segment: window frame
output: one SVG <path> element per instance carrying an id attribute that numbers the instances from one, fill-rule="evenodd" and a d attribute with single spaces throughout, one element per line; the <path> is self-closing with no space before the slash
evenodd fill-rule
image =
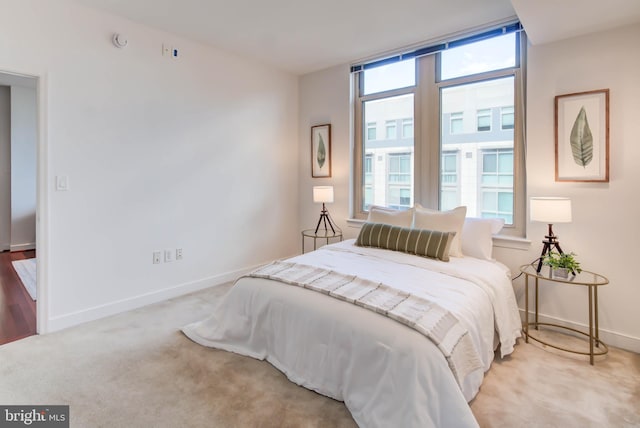
<path id="1" fill-rule="evenodd" d="M 513 130 L 515 126 L 515 110 L 514 106 L 502 106 L 504 107 L 500 107 L 500 130 L 504 131 L 507 130 Z M 504 118 L 505 114 L 510 115 L 512 116 L 512 120 L 511 127 L 505 128 L 504 123 Z M 511 111 L 507 113 L 505 113 L 505 109 L 510 109 Z"/>
<path id="2" fill-rule="evenodd" d="M 351 210 L 351 217 L 355 219 L 366 219 L 368 211 L 363 210 L 363 178 L 362 160 L 364 145 L 363 137 L 363 107 L 366 101 L 413 93 L 414 98 L 414 203 L 420 203 L 427 208 L 440 209 L 441 176 L 441 161 L 440 138 L 441 131 L 440 108 L 440 90 L 444 87 L 458 85 L 499 78 L 513 76 L 514 80 L 514 103 L 513 108 L 514 120 L 513 139 L 514 173 L 513 196 L 514 200 L 513 213 L 513 224 L 503 228 L 501 234 L 521 237 L 525 237 L 526 213 L 526 199 L 524 154 L 525 150 L 524 131 L 524 109 L 526 61 L 526 33 L 520 32 L 516 38 L 515 47 L 516 63 L 515 67 L 468 75 L 446 80 L 438 80 L 440 54 L 425 55 L 416 59 L 416 85 L 373 94 L 363 95 L 361 90 L 362 80 L 360 71 L 353 73 L 355 94 L 353 98 L 355 114 L 354 119 L 353 169 L 352 173 L 353 195 Z M 490 122 L 493 129 L 493 113 Z"/>
<path id="3" fill-rule="evenodd" d="M 492 109 L 488 108 L 486 109 L 480 109 L 476 111 L 476 132 L 492 132 L 492 120 L 493 118 Z M 480 121 L 481 118 L 488 118 L 488 125 L 487 129 L 482 129 L 481 130 Z M 485 126 L 481 127 L 485 128 Z"/>

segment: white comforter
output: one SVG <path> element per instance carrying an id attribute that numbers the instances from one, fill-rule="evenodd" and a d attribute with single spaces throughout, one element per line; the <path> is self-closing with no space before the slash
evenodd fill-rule
<path id="1" fill-rule="evenodd" d="M 419 333 L 395 321 L 355 305 L 309 290 L 264 279 L 243 278 L 237 282 L 208 319 L 186 326 L 183 332 L 197 343 L 269 361 L 295 383 L 344 402 L 359 425 L 365 427 L 454 427 L 478 426 L 467 404 L 477 393 L 483 378 L 483 370 L 471 373 L 459 388 L 443 355 L 433 343 Z M 386 250 L 357 247 L 349 240 L 289 260 L 298 263 L 312 265 L 377 281 L 430 300 L 451 311 L 467 328 L 487 371 L 493 359 L 494 336 L 497 331 L 503 356 L 512 352 L 521 324 L 507 268 L 499 263 L 484 261 L 468 257 L 454 258 L 448 263 Z"/>

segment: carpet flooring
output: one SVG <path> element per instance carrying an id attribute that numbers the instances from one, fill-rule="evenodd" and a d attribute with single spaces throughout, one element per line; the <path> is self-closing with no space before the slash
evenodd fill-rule
<path id="1" fill-rule="evenodd" d="M 322 396 L 289 382 L 283 374 L 265 362 L 197 345 L 185 337 L 179 330 L 185 324 L 204 318 L 230 285 L 224 285 L 43 336 L 35 336 L 0 346 L 0 404 L 69 404 L 71 427 L 354 427 L 355 423 L 343 403 Z M 481 427 L 640 427 L 640 355 L 615 349 L 591 366 L 581 358 L 573 358 L 543 349 L 538 345 L 519 342 L 512 357 L 495 361 L 471 407 Z M 550 333 L 556 339 L 565 340 L 564 334 Z"/>

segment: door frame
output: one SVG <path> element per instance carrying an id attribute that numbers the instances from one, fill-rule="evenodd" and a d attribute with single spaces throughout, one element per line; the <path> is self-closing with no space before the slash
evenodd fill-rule
<path id="1" fill-rule="evenodd" d="M 49 332 L 49 304 L 50 299 L 49 288 L 49 275 L 50 269 L 49 262 L 50 244 L 49 233 L 49 182 L 48 178 L 49 172 L 47 136 L 48 132 L 47 121 L 47 73 L 42 70 L 22 70 L 10 69 L 0 66 L 0 74 L 4 74 L 36 79 L 36 109 L 37 113 L 36 130 L 36 262 L 36 288 L 37 292 L 36 309 L 36 330 L 39 335 Z"/>

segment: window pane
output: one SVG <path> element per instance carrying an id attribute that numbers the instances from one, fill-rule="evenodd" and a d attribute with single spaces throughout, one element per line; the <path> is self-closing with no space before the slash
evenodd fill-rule
<path id="1" fill-rule="evenodd" d="M 413 119 L 403 119 L 402 122 L 402 137 L 405 138 L 413 138 Z"/>
<path id="2" fill-rule="evenodd" d="M 370 140 L 375 140 L 377 136 L 376 133 L 376 123 L 374 122 L 372 123 L 367 123 L 367 139 Z"/>
<path id="3" fill-rule="evenodd" d="M 498 211 L 504 213 L 509 213 L 512 211 L 513 203 L 513 194 L 509 192 L 510 193 L 504 192 L 500 192 L 498 195 Z"/>
<path id="4" fill-rule="evenodd" d="M 484 192 L 483 195 L 482 204 L 484 209 L 488 211 L 496 211 L 497 207 L 497 194 L 494 192 Z"/>
<path id="5" fill-rule="evenodd" d="M 501 129 L 506 130 L 514 129 L 514 107 L 503 107 L 501 110 Z"/>
<path id="6" fill-rule="evenodd" d="M 441 68 L 440 72 L 441 80 L 445 80 L 453 78 L 513 67 L 516 65 L 516 35 L 514 32 L 504 35 L 446 50 L 441 53 Z"/>
<path id="7" fill-rule="evenodd" d="M 449 210 L 457 207 L 459 204 L 458 202 L 457 191 L 453 190 L 445 190 L 443 189 L 441 193 L 441 199 L 440 208 L 443 210 Z"/>
<path id="8" fill-rule="evenodd" d="M 514 179 L 513 132 L 506 132 L 498 127 L 491 127 L 492 117 L 499 118 L 504 106 L 514 106 L 514 76 L 500 78 L 441 88 L 441 148 L 442 156 L 440 176 L 440 206 L 443 210 L 451 201 L 452 196 L 444 191 L 456 191 L 456 204 L 468 206 L 467 216 L 474 217 L 498 216 L 513 219 L 513 189 Z M 446 130 L 446 124 L 451 123 L 453 114 L 465 117 L 476 118 L 478 127 L 468 128 L 466 133 L 456 135 Z M 446 153 L 465 153 L 458 158 L 448 157 Z M 506 196 L 501 196 L 499 208 L 498 192 L 504 192 Z"/>
<path id="9" fill-rule="evenodd" d="M 443 154 L 443 172 L 448 173 L 455 173 L 457 168 L 457 159 L 455 154 L 453 155 L 449 155 L 445 154 L 444 156 Z"/>
<path id="10" fill-rule="evenodd" d="M 373 140 L 365 139 L 363 151 L 366 155 L 363 161 L 363 168 L 369 168 L 366 158 L 370 159 L 371 173 L 363 177 L 364 194 L 363 209 L 367 211 L 367 205 L 391 206 L 399 208 L 407 208 L 413 205 L 414 175 L 413 171 L 414 157 L 414 142 L 413 137 L 405 138 L 397 138 L 396 134 L 398 125 L 410 120 L 413 125 L 414 119 L 414 94 L 408 94 L 363 102 L 364 123 L 375 124 L 385 130 L 385 137 L 388 132 L 390 138 Z"/>
<path id="11" fill-rule="evenodd" d="M 493 153 L 489 153 L 487 154 L 483 154 L 483 173 L 495 173 L 497 170 L 497 159 L 495 154 Z"/>
<path id="12" fill-rule="evenodd" d="M 457 113 L 451 113 L 450 118 L 450 122 L 451 126 L 450 131 L 451 134 L 458 134 L 463 133 L 464 129 L 463 128 L 463 113 L 459 112 L 455 112 Z"/>
<path id="13" fill-rule="evenodd" d="M 407 60 L 373 68 L 363 71 L 364 82 L 363 93 L 364 95 L 412 86 L 414 86 L 416 81 L 415 62 L 415 58 Z"/>
<path id="14" fill-rule="evenodd" d="M 396 137 L 396 124 L 395 120 L 391 121 L 386 121 L 385 125 L 386 131 L 386 139 L 395 139 Z"/>
<path id="15" fill-rule="evenodd" d="M 477 115 L 477 131 L 491 131 L 491 109 L 484 109 L 482 110 L 478 110 Z"/>
<path id="16" fill-rule="evenodd" d="M 513 152 L 501 152 L 498 156 L 498 172 L 502 174 L 513 174 Z"/>

